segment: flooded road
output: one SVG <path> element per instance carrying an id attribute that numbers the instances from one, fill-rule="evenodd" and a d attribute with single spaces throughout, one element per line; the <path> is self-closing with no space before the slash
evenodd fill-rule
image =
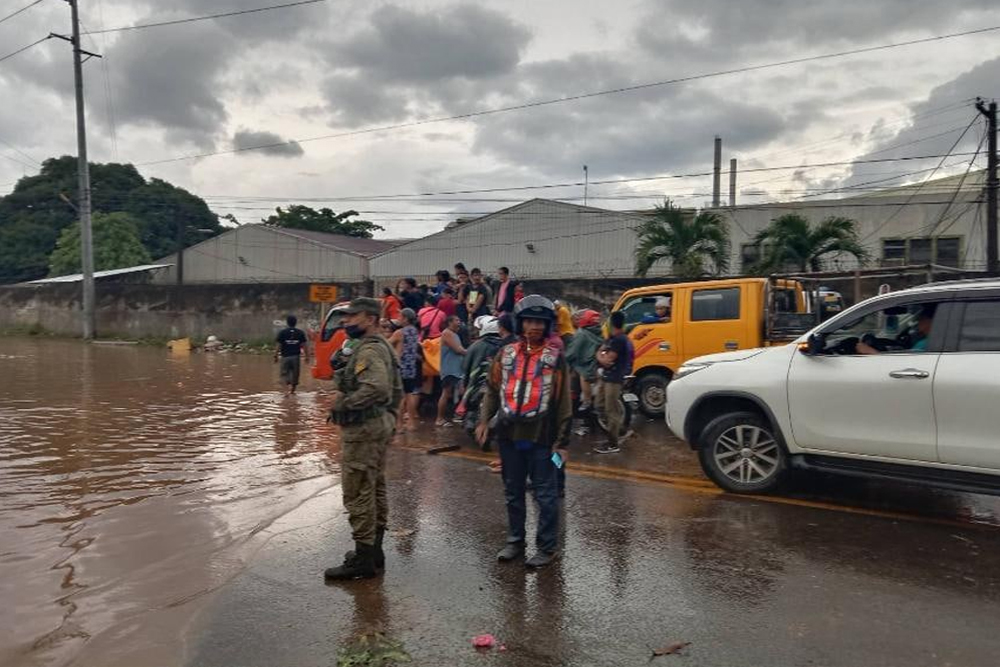
<path id="1" fill-rule="evenodd" d="M 321 571 L 339 561 L 351 540 L 340 500 L 337 432 L 325 422 L 328 389 L 306 378 L 298 396 L 283 398 L 271 358 L 249 355 L 182 355 L 148 347 L 88 345 L 70 341 L 3 339 L 0 366 L 0 665 L 161 666 L 333 665 L 347 641 L 375 629 L 402 641 L 416 664 L 592 665 L 647 664 L 647 647 L 691 640 L 685 664 L 859 665 L 988 665 L 1000 649 L 1000 556 L 1000 499 L 822 476 L 800 476 L 782 497 L 729 497 L 703 478 L 690 451 L 658 423 L 641 421 L 619 456 L 593 455 L 594 436 L 574 437 L 562 535 L 565 547 L 555 567 L 536 574 L 494 562 L 505 533 L 500 480 L 482 464 L 493 457 L 469 448 L 436 458 L 420 451 L 431 445 L 467 442 L 459 429 L 424 429 L 396 443 L 389 455 L 390 528 L 386 577 L 342 586 L 324 586 Z M 472 653 L 469 638 L 490 631 L 508 643 L 509 653 Z"/>
<path id="2" fill-rule="evenodd" d="M 146 347 L 87 345 L 76 342 L 5 339 L 0 360 L 0 584 L 0 665 L 60 665 L 79 655 L 84 646 L 103 633 L 143 632 L 145 616 L 198 598 L 243 565 L 254 546 L 254 536 L 279 517 L 334 482 L 336 439 L 316 392 L 285 400 L 277 389 L 276 371 L 270 359 L 245 355 L 171 355 L 165 350 Z"/>

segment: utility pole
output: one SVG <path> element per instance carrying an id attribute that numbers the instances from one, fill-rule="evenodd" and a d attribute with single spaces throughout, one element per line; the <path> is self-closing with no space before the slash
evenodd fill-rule
<path id="1" fill-rule="evenodd" d="M 584 186 L 584 206 L 587 206 L 588 200 L 589 178 L 589 173 L 587 165 L 583 165 L 583 170 L 585 179 Z"/>
<path id="2" fill-rule="evenodd" d="M 73 46 L 78 152 L 78 209 L 81 227 L 81 262 L 83 278 L 82 291 L 83 338 L 89 340 L 96 336 L 96 319 L 91 206 L 91 196 L 87 147 L 82 67 L 84 54 L 88 58 L 101 56 L 82 49 L 78 4 L 78 0 L 66 0 L 71 7 L 72 27 L 72 37 L 55 34 L 50 36 L 70 42 Z"/>
<path id="3" fill-rule="evenodd" d="M 987 146 L 988 154 L 986 187 L 985 191 L 987 204 L 986 234 L 987 254 L 987 273 L 996 274 L 1000 268 L 1000 261 L 998 261 L 998 190 L 1000 186 L 998 179 L 997 132 L 997 102 L 993 101 L 986 105 L 984 99 L 978 98 L 976 102 L 976 108 L 987 120 Z"/>

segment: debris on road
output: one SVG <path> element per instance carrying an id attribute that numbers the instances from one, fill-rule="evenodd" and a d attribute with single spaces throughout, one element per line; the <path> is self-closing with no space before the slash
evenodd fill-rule
<path id="1" fill-rule="evenodd" d="M 657 657 L 678 654 L 680 654 L 682 650 L 691 645 L 691 642 L 679 642 L 657 649 L 650 649 L 651 653 L 650 662 Z"/>
<path id="2" fill-rule="evenodd" d="M 473 637 L 472 642 L 473 646 L 478 649 L 489 649 L 494 647 L 496 643 L 495 637 L 492 634 L 486 633 Z"/>

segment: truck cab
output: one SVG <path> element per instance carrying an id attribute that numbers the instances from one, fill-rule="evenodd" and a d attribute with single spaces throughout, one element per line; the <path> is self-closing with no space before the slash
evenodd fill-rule
<path id="1" fill-rule="evenodd" d="M 666 402 L 666 387 L 676 370 L 688 359 L 708 354 L 787 343 L 814 325 L 802 287 L 797 281 L 765 278 L 734 278 L 720 280 L 654 285 L 628 290 L 619 299 L 613 308 L 625 313 L 625 329 L 635 348 L 634 373 L 636 377 L 635 387 L 642 411 L 649 416 L 662 416 Z M 655 314 L 655 303 L 666 298 L 670 304 L 667 316 L 659 319 Z"/>

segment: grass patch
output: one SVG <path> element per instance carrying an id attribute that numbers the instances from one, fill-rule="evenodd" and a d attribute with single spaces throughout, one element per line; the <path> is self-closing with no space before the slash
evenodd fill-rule
<path id="1" fill-rule="evenodd" d="M 386 667 L 410 662 L 411 657 L 404 649 L 402 643 L 391 639 L 380 633 L 376 632 L 362 635 L 340 650 L 337 661 L 337 667 Z"/>

